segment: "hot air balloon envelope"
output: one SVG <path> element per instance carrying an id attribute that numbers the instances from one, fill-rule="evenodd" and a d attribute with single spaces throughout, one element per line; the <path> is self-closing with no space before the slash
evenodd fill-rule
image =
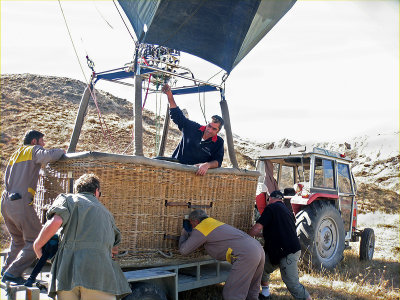
<path id="1" fill-rule="evenodd" d="M 143 43 L 160 45 L 185 52 L 202 58 L 220 67 L 229 73 L 249 52 L 275 25 L 290 9 L 294 4 L 296 0 L 145 0 L 118 0 L 121 6 L 133 27 L 139 42 Z"/>

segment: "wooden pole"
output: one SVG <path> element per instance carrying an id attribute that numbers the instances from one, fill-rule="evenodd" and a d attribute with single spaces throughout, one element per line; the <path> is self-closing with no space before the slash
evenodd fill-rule
<path id="1" fill-rule="evenodd" d="M 168 134 L 170 119 L 169 109 L 169 105 L 167 105 L 167 107 L 163 129 L 162 138 L 160 143 L 158 152 L 158 156 L 164 156 L 166 143 L 167 138 Z"/>
<path id="2" fill-rule="evenodd" d="M 228 106 L 226 101 L 223 96 L 220 102 L 222 117 L 224 121 L 224 125 L 226 136 L 226 140 L 228 148 L 228 152 L 231 163 L 234 168 L 238 168 L 238 164 L 236 158 L 234 147 L 233 138 L 231 127 L 229 112 L 228 107 Z"/>
<path id="3" fill-rule="evenodd" d="M 80 105 L 78 111 L 75 122 L 75 126 L 72 134 L 67 152 L 68 153 L 72 153 L 76 151 L 76 146 L 79 139 L 80 134 L 84 119 L 86 115 L 88 106 L 89 100 L 93 86 L 91 84 L 86 87 L 86 88 L 81 99 Z"/>
<path id="4" fill-rule="evenodd" d="M 142 78 L 138 73 L 135 77 L 135 91 L 134 114 L 134 118 L 135 118 L 134 122 L 135 126 L 134 138 L 135 146 L 135 150 L 134 154 L 137 156 L 144 156 L 143 151 L 143 141 L 142 108 Z"/>

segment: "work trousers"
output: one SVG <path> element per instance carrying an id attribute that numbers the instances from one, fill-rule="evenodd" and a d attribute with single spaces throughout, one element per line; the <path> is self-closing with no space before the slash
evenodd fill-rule
<path id="1" fill-rule="evenodd" d="M 223 290 L 223 300 L 257 300 L 259 296 L 261 279 L 263 272 L 265 256 L 262 247 L 253 248 L 253 251 L 246 256 L 240 257 L 233 261 L 230 273 Z"/>
<path id="2" fill-rule="evenodd" d="M 57 291 L 57 299 L 60 300 L 112 300 L 116 300 L 116 296 L 102 291 L 89 289 L 85 288 L 81 286 L 78 286 L 69 291 Z"/>
<path id="3" fill-rule="evenodd" d="M 282 279 L 292 296 L 296 299 L 308 299 L 309 294 L 303 285 L 299 283 L 298 268 L 298 261 L 302 252 L 300 250 L 295 253 L 290 254 L 280 260 L 279 265 L 272 265 L 267 254 L 265 254 L 265 261 L 264 272 L 262 278 L 262 282 L 269 282 L 270 275 L 273 271 L 279 267 L 280 269 Z"/>
<path id="4" fill-rule="evenodd" d="M 11 240 L 10 251 L 6 259 L 4 267 L 7 273 L 9 273 L 15 276 L 21 276 L 24 271 L 35 261 L 36 256 L 33 249 L 33 244 L 40 231 L 42 226 L 38 217 L 34 209 L 33 205 L 29 205 L 29 200 L 24 198 L 12 201 L 8 199 L 8 192 L 3 192 L 1 202 L 1 213 L 4 219 L 8 231 L 11 236 Z"/>

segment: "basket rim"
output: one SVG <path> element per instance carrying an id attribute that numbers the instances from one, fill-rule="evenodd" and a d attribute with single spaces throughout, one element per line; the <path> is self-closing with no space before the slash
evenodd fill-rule
<path id="1" fill-rule="evenodd" d="M 85 152 L 67 153 L 59 160 L 56 162 L 66 162 L 75 160 L 100 161 L 108 162 L 141 164 L 146 165 L 165 168 L 178 170 L 180 171 L 195 172 L 199 169 L 197 167 L 190 165 L 186 165 L 174 162 L 167 161 L 154 159 L 141 156 L 129 155 L 125 155 L 110 153 L 91 151 L 83 151 Z M 220 168 L 210 169 L 206 173 L 215 174 L 231 174 L 241 176 L 248 176 L 257 177 L 261 174 L 257 171 L 243 169 L 229 168 L 224 168 Z"/>

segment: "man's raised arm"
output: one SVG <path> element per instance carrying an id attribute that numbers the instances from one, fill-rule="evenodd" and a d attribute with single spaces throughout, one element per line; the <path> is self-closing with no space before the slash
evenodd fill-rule
<path id="1" fill-rule="evenodd" d="M 165 84 L 162 88 L 162 92 L 166 94 L 168 98 L 168 103 L 169 101 L 170 108 L 176 108 L 177 106 L 172 93 L 170 86 L 167 84 Z"/>

